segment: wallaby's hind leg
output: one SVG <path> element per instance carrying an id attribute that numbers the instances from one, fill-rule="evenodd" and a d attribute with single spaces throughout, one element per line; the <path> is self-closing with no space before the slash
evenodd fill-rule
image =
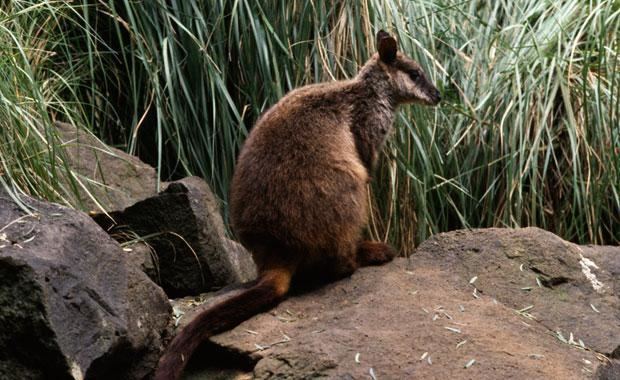
<path id="1" fill-rule="evenodd" d="M 359 243 L 357 249 L 357 262 L 359 266 L 379 265 L 391 261 L 397 254 L 396 250 L 386 243 L 366 240 Z"/>
<path id="2" fill-rule="evenodd" d="M 358 267 L 356 258 L 357 250 L 357 244 L 353 243 L 329 249 L 325 248 L 312 252 L 307 256 L 308 260 L 304 261 L 295 274 L 293 289 L 297 292 L 305 292 L 326 284 L 332 282 L 345 278 L 353 274 Z"/>
<path id="3" fill-rule="evenodd" d="M 335 281 L 352 275 L 358 267 L 358 264 L 356 258 L 356 248 L 354 244 L 345 249 L 338 255 L 334 257 L 330 263 L 324 269 L 327 281 Z"/>

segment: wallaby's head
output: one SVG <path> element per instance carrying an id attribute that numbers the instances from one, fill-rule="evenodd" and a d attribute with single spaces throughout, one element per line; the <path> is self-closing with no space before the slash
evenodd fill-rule
<path id="1" fill-rule="evenodd" d="M 376 39 L 378 53 L 374 55 L 369 64 L 382 72 L 381 79 L 387 80 L 390 93 L 396 103 L 419 103 L 429 105 L 437 105 L 441 99 L 438 89 L 430 82 L 420 66 L 417 62 L 398 51 L 396 40 L 382 29 L 377 34 Z"/>

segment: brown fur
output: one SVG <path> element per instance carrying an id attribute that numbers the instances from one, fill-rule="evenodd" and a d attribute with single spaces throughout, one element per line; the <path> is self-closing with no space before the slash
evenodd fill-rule
<path id="1" fill-rule="evenodd" d="M 358 246 L 356 255 L 357 257 L 358 266 L 362 266 L 379 265 L 391 260 L 396 255 L 396 251 L 389 245 L 381 242 L 371 241 L 363 241 L 358 244 Z"/>
<path id="2" fill-rule="evenodd" d="M 396 41 L 382 30 L 377 36 L 379 53 L 374 55 L 353 80 L 306 86 L 290 92 L 260 118 L 251 132 L 240 154 L 231 186 L 230 207 L 233 227 L 242 244 L 252 253 L 259 270 L 259 279 L 239 295 L 205 311 L 177 335 L 160 361 L 155 379 L 178 379 L 187 360 L 197 345 L 215 333 L 233 327 L 247 318 L 274 305 L 287 293 L 291 280 L 327 281 L 350 275 L 360 265 L 372 265 L 391 260 L 395 251 L 384 243 L 362 241 L 362 233 L 368 218 L 366 191 L 369 174 L 377 160 L 378 152 L 391 131 L 396 108 L 399 104 L 415 102 L 433 105 L 439 101 L 439 92 L 427 79 L 417 63 L 396 51 Z"/>

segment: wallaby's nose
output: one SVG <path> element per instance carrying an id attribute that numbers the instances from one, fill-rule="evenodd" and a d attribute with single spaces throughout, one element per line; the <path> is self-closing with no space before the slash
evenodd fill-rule
<path id="1" fill-rule="evenodd" d="M 439 90 L 436 90 L 435 94 L 435 98 L 437 103 L 441 101 L 442 97 L 441 99 L 441 92 L 440 94 Z"/>

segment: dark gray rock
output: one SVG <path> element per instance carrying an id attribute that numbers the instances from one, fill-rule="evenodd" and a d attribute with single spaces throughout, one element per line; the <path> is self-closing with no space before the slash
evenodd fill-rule
<path id="1" fill-rule="evenodd" d="M 574 245 L 538 228 L 459 231 L 436 235 L 421 245 L 409 260 L 400 258 L 385 266 L 362 268 L 349 278 L 301 295 L 293 295 L 268 313 L 259 314 L 230 331 L 214 337 L 191 359 L 187 371 L 187 379 L 210 379 L 217 375 L 221 379 L 287 379 L 310 378 L 359 379 L 371 378 L 371 371 L 379 379 L 447 378 L 462 379 L 553 379 L 617 379 L 617 361 L 608 359 L 620 344 L 620 314 L 617 271 L 620 258 L 620 247 L 585 247 Z M 175 307 L 184 313 L 178 325 L 183 327 L 202 309 L 225 296 L 220 294 L 212 298 L 186 300 Z"/>
<path id="2" fill-rule="evenodd" d="M 156 196 L 140 201 L 122 211 L 112 212 L 107 215 L 101 214 L 92 216 L 95 221 L 119 241 L 125 241 L 140 237 L 144 239 L 154 254 L 154 270 L 147 270 L 147 274 L 161 285 L 170 297 L 177 297 L 196 294 L 237 282 L 248 281 L 256 276 L 255 266 L 248 252 L 233 242 L 227 241 L 224 237 L 225 232 L 217 201 L 204 181 L 197 177 L 189 177 L 179 181 L 170 183 L 165 190 Z"/>
<path id="3" fill-rule="evenodd" d="M 225 254 L 215 258 L 221 262 L 220 266 L 224 268 L 223 272 L 222 281 L 226 284 L 230 284 L 250 281 L 256 278 L 257 273 L 255 264 L 250 253 L 240 244 L 223 236 L 222 241 L 223 247 Z"/>
<path id="4" fill-rule="evenodd" d="M 233 283 L 249 281 L 255 277 L 256 271 L 250 254 L 239 245 L 226 238 L 218 203 L 205 182 L 196 176 L 171 183 L 159 183 L 164 192 L 157 194 L 158 183 L 156 170 L 133 156 L 106 145 L 92 135 L 69 124 L 57 122 L 55 127 L 64 146 L 68 165 L 78 174 L 93 181 L 84 181 L 85 188 L 72 203 L 85 209 L 100 212 L 102 208 L 111 213 L 95 213 L 93 218 L 119 241 L 127 243 L 132 240 L 141 244 L 135 248 L 131 242 L 129 254 L 134 261 L 140 261 L 143 269 L 151 278 L 162 285 L 171 297 L 192 294 Z"/>
<path id="5" fill-rule="evenodd" d="M 124 245 L 123 250 L 126 254 L 127 259 L 144 272 L 147 273 L 157 273 L 156 266 L 156 255 L 152 247 L 142 240 L 128 243 Z"/>
<path id="6" fill-rule="evenodd" d="M 0 379 L 141 379 L 149 373 L 157 362 L 161 344 L 160 335 L 168 324 L 170 307 L 164 292 L 147 278 L 141 270 L 128 262 L 120 246 L 103 231 L 85 214 L 54 204 L 39 202 L 25 197 L 21 200 L 35 210 L 33 214 L 26 214 L 4 193 L 0 191 Z"/>
<path id="7" fill-rule="evenodd" d="M 69 124 L 57 122 L 56 127 L 60 139 L 63 143 L 69 167 L 78 174 L 93 181 L 83 181 L 83 184 L 105 210 L 121 210 L 145 198 L 156 195 L 158 191 L 157 176 L 156 170 L 136 157 L 115 148 L 110 147 L 103 143 L 94 136 Z M 83 188 L 77 187 L 81 192 L 78 199 L 74 200 L 73 204 L 81 204 L 83 209 L 100 211 L 100 207 Z"/>

